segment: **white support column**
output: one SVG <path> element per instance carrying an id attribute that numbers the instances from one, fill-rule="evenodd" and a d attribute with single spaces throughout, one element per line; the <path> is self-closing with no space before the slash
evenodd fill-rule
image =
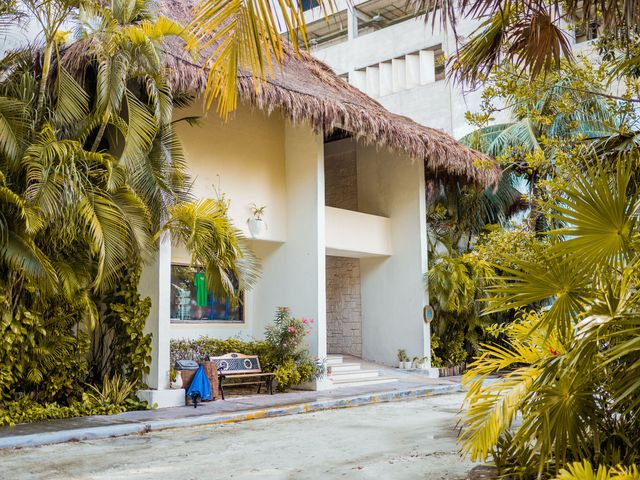
<path id="1" fill-rule="evenodd" d="M 432 50 L 422 50 L 419 52 L 420 64 L 420 83 L 422 85 L 435 82 L 435 52 Z"/>
<path id="2" fill-rule="evenodd" d="M 380 70 L 377 65 L 373 66 L 366 67 L 366 88 L 365 93 L 373 97 L 376 97 L 380 95 Z"/>
<path id="3" fill-rule="evenodd" d="M 287 200 L 287 236 L 284 244 L 260 248 L 263 270 L 260 291 L 255 292 L 254 300 L 256 312 L 267 312 L 272 316 L 278 306 L 289 307 L 295 317 L 306 317 L 314 320 L 312 332 L 307 338 L 311 354 L 320 358 L 326 358 L 326 316 L 325 253 L 324 156 L 324 144 L 322 135 L 314 133 L 308 124 L 294 125 L 288 122 L 285 127 L 285 140 L 284 145 Z M 325 386 L 322 381 L 314 387 L 320 389 Z"/>
<path id="4" fill-rule="evenodd" d="M 364 92 L 366 91 L 366 74 L 365 70 L 354 70 L 349 73 L 349 83 L 358 89 Z"/>
<path id="5" fill-rule="evenodd" d="M 152 333 L 152 359 L 150 367 L 150 371 L 145 380 L 151 390 L 138 391 L 138 397 L 146 401 L 152 406 L 164 407 L 184 405 L 184 390 L 169 390 L 170 352 L 170 299 L 171 277 L 171 243 L 168 235 L 164 235 L 161 239 L 156 257 L 148 264 L 143 266 L 141 277 L 138 289 L 140 294 L 151 299 L 151 310 L 145 326 L 145 333 Z"/>
<path id="6" fill-rule="evenodd" d="M 420 83 L 420 59 L 419 54 L 409 54 L 405 56 L 406 76 L 406 88 L 412 88 L 418 86 Z"/>
<path id="7" fill-rule="evenodd" d="M 382 96 L 386 95 L 392 92 L 393 77 L 392 70 L 392 62 L 381 62 L 379 65 L 379 78 L 380 80 L 379 95 Z"/>
<path id="8" fill-rule="evenodd" d="M 285 129 L 285 147 L 288 200 L 288 239 L 287 244 L 289 251 L 288 286 L 283 288 L 290 296 L 288 304 L 296 316 L 306 316 L 314 319 L 315 325 L 309 338 L 311 353 L 321 358 L 326 357 L 326 321 L 325 246 L 324 155 L 323 135 L 313 133 L 308 124 L 295 126 L 288 123 Z"/>
<path id="9" fill-rule="evenodd" d="M 348 40 L 352 40 L 358 37 L 358 22 L 357 13 L 355 9 L 356 7 L 352 5 L 347 5 L 347 20 L 348 36 Z"/>
<path id="10" fill-rule="evenodd" d="M 406 63 L 405 56 L 401 58 L 396 58 L 392 59 L 392 86 L 393 92 L 397 92 L 405 89 L 407 81 L 406 76 Z"/>

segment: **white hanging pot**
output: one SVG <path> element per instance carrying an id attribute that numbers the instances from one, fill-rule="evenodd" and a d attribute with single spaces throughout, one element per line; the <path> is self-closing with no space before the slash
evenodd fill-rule
<path id="1" fill-rule="evenodd" d="M 267 227 L 266 222 L 261 218 L 257 218 L 253 217 L 248 219 L 248 225 L 249 231 L 252 237 L 255 238 L 259 237 L 266 231 Z"/>

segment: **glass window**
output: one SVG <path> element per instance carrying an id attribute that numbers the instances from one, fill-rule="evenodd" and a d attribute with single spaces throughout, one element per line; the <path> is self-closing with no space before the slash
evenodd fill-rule
<path id="1" fill-rule="evenodd" d="M 205 276 L 202 269 L 181 265 L 173 264 L 171 272 L 171 284 L 170 317 L 173 321 L 215 321 L 244 322 L 244 313 L 241 301 L 239 306 L 232 306 L 227 297 L 215 297 L 212 292 L 207 289 Z"/>
<path id="2" fill-rule="evenodd" d="M 319 4 L 317 0 L 301 0 L 301 4 L 302 8 L 303 11 L 307 11 L 319 6 Z"/>

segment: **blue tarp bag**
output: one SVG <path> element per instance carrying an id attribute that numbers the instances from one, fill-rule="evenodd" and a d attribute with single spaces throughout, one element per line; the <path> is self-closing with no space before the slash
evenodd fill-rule
<path id="1" fill-rule="evenodd" d="M 194 376 L 186 395 L 191 398 L 194 404 L 194 408 L 197 408 L 197 401 L 212 400 L 211 384 L 205 373 L 204 366 L 200 365 Z"/>

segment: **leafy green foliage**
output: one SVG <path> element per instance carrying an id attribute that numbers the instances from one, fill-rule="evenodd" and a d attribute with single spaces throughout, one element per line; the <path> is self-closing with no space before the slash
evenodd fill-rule
<path id="1" fill-rule="evenodd" d="M 57 418 L 84 412 L 107 413 L 133 407 L 129 394 L 117 400 L 86 399 L 90 407 L 79 403 L 87 382 L 100 384 L 104 379 L 128 377 L 122 384 L 139 388 L 148 369 L 152 338 L 142 332 L 150 307 L 149 299 L 141 299 L 137 292 L 140 265 L 155 254 L 160 234 L 168 229 L 175 239 L 183 241 L 219 289 L 236 292 L 229 278 L 235 274 L 244 289 L 252 286 L 258 268 L 227 217 L 226 211 L 213 201 L 192 202 L 183 149 L 173 127 L 173 103 L 185 105 L 164 81 L 165 65 L 163 42 L 172 36 L 187 42 L 191 37 L 183 26 L 155 14 L 148 1 L 115 0 L 106 4 L 52 0 L 39 2 L 22 1 L 39 27 L 44 44 L 42 51 L 29 49 L 4 55 L 0 62 L 0 310 L 0 402 L 13 410 L 10 418 L 27 420 L 30 411 L 34 418 Z M 65 22 L 77 31 L 77 39 L 70 45 L 60 28 Z M 0 23 L 11 13 L 0 8 Z M 84 71 L 71 68 L 82 58 Z"/>
<path id="2" fill-rule="evenodd" d="M 466 401 L 467 408 L 462 421 L 461 447 L 475 459 L 484 459 L 491 454 L 502 473 L 513 478 L 552 478 L 556 475 L 582 475 L 580 468 L 569 464 L 585 459 L 605 467 L 637 464 L 640 460 L 640 423 L 637 409 L 640 405 L 640 349 L 638 345 L 640 301 L 638 259 L 639 255 L 635 178 L 624 164 L 604 165 L 599 161 L 594 164 L 585 158 L 575 180 L 556 193 L 554 203 L 550 204 L 550 216 L 566 227 L 550 232 L 552 239 L 543 261 L 508 259 L 515 268 L 505 268 L 498 285 L 490 289 L 489 311 L 501 312 L 543 301 L 549 306 L 534 313 L 523 313 L 519 321 L 503 328 L 507 341 L 502 345 L 486 345 L 464 378 L 469 390 Z M 496 382 L 485 383 L 488 375 L 502 375 Z M 570 473 L 560 473 L 564 467 Z"/>
<path id="3" fill-rule="evenodd" d="M 500 337 L 494 338 L 487 330 L 490 325 L 507 323 L 514 320 L 514 311 L 502 312 L 493 312 L 489 315 L 483 315 L 482 308 L 483 302 L 489 294 L 489 288 L 497 288 L 501 283 L 501 277 L 507 271 L 518 270 L 513 261 L 538 261 L 548 248 L 547 242 L 527 230 L 521 229 L 508 230 L 495 227 L 489 228 L 477 238 L 471 251 L 463 254 L 433 255 L 430 268 L 426 278 L 429 288 L 429 297 L 436 310 L 435 318 L 431 325 L 432 333 L 432 362 L 437 366 L 451 366 L 465 363 L 478 353 L 481 341 L 498 341 Z"/>
<path id="4" fill-rule="evenodd" d="M 324 366 L 310 356 L 304 342 L 305 337 L 309 333 L 313 323 L 312 319 L 298 319 L 292 316 L 288 309 L 282 307 L 277 310 L 273 324 L 265 328 L 265 340 L 254 340 L 244 341 L 236 338 L 222 339 L 217 339 L 204 336 L 194 340 L 171 340 L 171 362 L 172 366 L 179 359 L 191 359 L 202 362 L 212 356 L 218 356 L 233 352 L 258 356 L 264 371 L 275 373 L 278 391 L 284 391 L 293 386 L 317 379 L 324 374 Z"/>
<path id="5" fill-rule="evenodd" d="M 49 402 L 77 395 L 86 372 L 85 356 L 89 345 L 87 335 L 81 331 L 76 331 L 75 326 L 82 320 L 82 308 L 53 303 L 31 302 L 31 308 L 21 304 L 12 312 L 5 297 L 0 296 L 1 315 L 0 330 L 3 347 L 0 352 L 0 403 L 13 400 L 21 396 L 26 396 L 33 400 Z"/>
<path id="6" fill-rule="evenodd" d="M 40 403 L 24 398 L 16 401 L 0 404 L 0 426 L 12 426 L 22 423 L 30 423 L 47 420 L 60 419 L 85 416 L 115 414 L 133 410 L 143 410 L 149 408 L 148 404 L 128 397 L 121 403 L 117 404 L 94 400 L 84 394 L 82 401 L 71 400 L 68 405 L 61 405 L 55 402 L 49 403 Z"/>
<path id="7" fill-rule="evenodd" d="M 115 374 L 112 378 L 105 376 L 100 389 L 94 385 L 89 385 L 89 389 L 83 393 L 83 400 L 85 404 L 91 405 L 94 410 L 98 410 L 102 409 L 109 413 L 113 413 L 114 407 L 126 412 L 128 405 L 136 405 L 138 402 L 132 398 L 138 386 L 138 382 L 129 380 L 123 380 L 119 375 Z"/>
<path id="8" fill-rule="evenodd" d="M 567 466 L 567 468 L 562 470 L 556 478 L 556 480 L 640 480 L 640 472 L 637 466 L 626 467 L 618 466 L 610 468 L 600 465 L 596 469 L 586 460 L 581 463 L 576 462 Z"/>
<path id="9" fill-rule="evenodd" d="M 139 268 L 132 266 L 124 272 L 118 288 L 100 298 L 99 303 L 105 306 L 100 315 L 100 320 L 92 332 L 93 338 L 90 365 L 89 378 L 97 381 L 108 376 L 122 376 L 138 388 L 144 387 L 143 380 L 144 375 L 148 373 L 151 360 L 152 342 L 151 333 L 144 334 L 144 328 L 151 306 L 150 298 L 142 298 L 138 292 L 138 286 L 140 277 Z"/>

